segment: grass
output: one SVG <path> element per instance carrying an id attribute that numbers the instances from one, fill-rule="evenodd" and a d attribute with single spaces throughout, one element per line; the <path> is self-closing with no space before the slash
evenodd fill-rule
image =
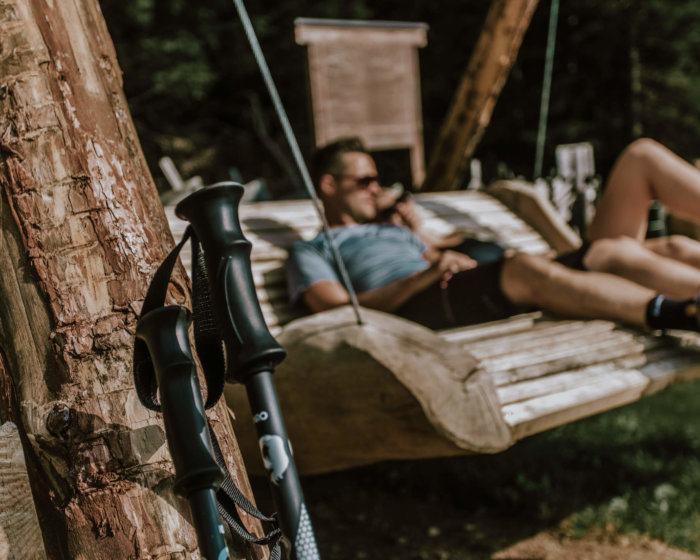
<path id="1" fill-rule="evenodd" d="M 575 511 L 568 518 L 572 531 L 580 533 L 595 527 L 614 526 L 619 532 L 647 534 L 677 547 L 700 555 L 700 408 L 700 384 L 696 382 L 676 387 L 622 409 L 563 428 L 549 436 L 553 442 L 579 440 L 588 445 L 597 456 L 594 461 L 596 477 L 593 481 L 590 472 L 584 477 L 589 480 L 585 491 L 581 491 Z M 584 459 L 583 466 L 592 464 Z"/>
<path id="2" fill-rule="evenodd" d="M 559 521 L 576 536 L 598 528 L 648 535 L 700 555 L 700 406 L 700 382 L 694 382 L 674 387 L 633 404 L 532 437 L 505 453 L 491 457 L 472 458 L 471 474 L 466 478 L 479 485 L 469 488 L 472 498 L 477 491 L 483 503 L 498 509 L 528 513 L 547 523 Z"/>
<path id="3" fill-rule="evenodd" d="M 491 456 L 471 456 L 423 461 L 389 462 L 339 473 L 304 478 L 302 482 L 314 522 L 326 550 L 347 531 L 356 545 L 366 551 L 364 558 L 393 558 L 398 542 L 408 539 L 415 552 L 403 558 L 432 557 L 429 542 L 422 549 L 417 534 L 435 526 L 451 541 L 442 543 L 450 558 L 462 558 L 458 550 L 483 545 L 485 553 L 544 529 L 559 528 L 571 536 L 604 532 L 647 535 L 700 556 L 700 408 L 700 381 L 674 387 L 630 405 L 529 438 L 503 453 Z M 393 535 L 399 540 L 383 546 L 384 535 Z M 479 541 L 477 532 L 486 535 Z"/>

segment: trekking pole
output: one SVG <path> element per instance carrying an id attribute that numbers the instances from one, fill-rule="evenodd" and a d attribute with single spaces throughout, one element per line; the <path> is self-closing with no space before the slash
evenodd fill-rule
<path id="1" fill-rule="evenodd" d="M 178 306 L 169 306 L 155 309 L 145 314 L 137 324 L 136 337 L 146 343 L 156 376 L 168 445 L 175 468 L 174 490 L 189 500 L 190 506 L 202 558 L 209 560 L 224 560 L 230 557 L 224 539 L 224 529 L 219 519 L 215 494 L 225 477 L 214 458 L 194 363 L 188 338 L 188 328 L 191 321 L 190 314 L 186 308 Z"/>
<path id="2" fill-rule="evenodd" d="M 243 383 L 246 388 L 265 466 L 270 476 L 273 501 L 277 509 L 281 532 L 291 545 L 291 557 L 298 560 L 315 560 L 320 558 L 272 380 L 273 369 L 284 359 L 286 353 L 269 332 L 264 320 L 253 282 L 250 259 L 251 243 L 243 236 L 238 215 L 238 205 L 243 193 L 243 187 L 235 183 L 218 183 L 195 192 L 179 202 L 175 209 L 176 215 L 190 223 L 195 236 L 202 247 L 210 292 L 218 329 L 225 347 L 227 367 L 226 380 Z"/>

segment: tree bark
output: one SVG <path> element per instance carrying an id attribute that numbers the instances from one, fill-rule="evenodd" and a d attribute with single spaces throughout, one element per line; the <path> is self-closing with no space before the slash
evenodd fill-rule
<path id="1" fill-rule="evenodd" d="M 2 192 L 0 255 L 0 344 L 17 406 L 13 416 L 21 436 L 47 555 L 51 558 L 198 558 L 196 541 L 186 502 L 172 493 L 173 470 L 160 418 L 140 405 L 133 388 L 131 356 L 135 324 L 148 282 L 173 242 L 122 93 L 120 69 L 97 0 L 0 0 L 0 185 Z M 250 496 L 248 480 L 222 404 L 211 415 L 235 480 Z M 189 286 L 180 268 L 173 283 L 172 298 L 179 303 L 188 302 Z M 265 556 L 261 550 L 251 551 L 232 551 L 237 558 Z M 250 528 L 259 531 L 259 526 L 243 515 Z"/>
<path id="2" fill-rule="evenodd" d="M 516 59 L 524 35 L 539 0 L 493 0 L 475 48 L 452 101 L 451 107 L 443 124 L 429 163 L 426 179 L 423 186 L 423 191 L 450 190 L 458 188 L 465 164 L 470 159 L 490 120 L 494 107 L 509 73 Z"/>

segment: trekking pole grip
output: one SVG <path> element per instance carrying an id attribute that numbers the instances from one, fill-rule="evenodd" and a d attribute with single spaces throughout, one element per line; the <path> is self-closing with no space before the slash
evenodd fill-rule
<path id="1" fill-rule="evenodd" d="M 219 332 L 226 348 L 227 380 L 240 382 L 245 385 L 255 422 L 264 462 L 270 476 L 272 496 L 278 511 L 280 530 L 291 546 L 290 557 L 297 560 L 320 560 L 319 555 L 272 380 L 272 371 L 284 358 L 286 353 L 268 331 L 256 293 L 251 268 L 251 244 L 243 235 L 237 210 L 243 193 L 243 186 L 228 182 L 215 184 L 196 191 L 181 201 L 175 208 L 176 215 L 189 222 L 194 232 L 193 241 L 201 243 L 212 302 Z"/>
<path id="2" fill-rule="evenodd" d="M 271 370 L 284 359 L 286 353 L 269 332 L 258 300 L 252 275 L 250 256 L 252 245 L 243 235 L 238 215 L 238 207 L 244 188 L 236 183 L 226 182 L 203 188 L 183 199 L 175 208 L 176 215 L 190 223 L 203 249 L 210 290 L 217 320 L 217 324 L 227 352 L 227 379 L 245 383 L 244 377 L 258 372 Z"/>
<path id="3" fill-rule="evenodd" d="M 216 504 L 215 493 L 225 477 L 214 458 L 194 363 L 188 337 L 188 327 L 191 321 L 189 312 L 186 308 L 178 306 L 159 307 L 146 313 L 137 323 L 136 336 L 146 343 L 156 376 L 168 446 L 175 468 L 174 490 L 189 500 L 202 557 L 216 559 L 229 557 Z"/>

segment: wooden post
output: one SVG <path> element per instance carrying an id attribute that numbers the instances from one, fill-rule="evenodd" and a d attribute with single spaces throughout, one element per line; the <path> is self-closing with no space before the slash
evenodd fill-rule
<path id="1" fill-rule="evenodd" d="M 539 0 L 493 0 L 480 37 L 455 95 L 449 112 L 444 122 L 430 160 L 423 190 L 427 191 L 455 189 L 465 166 L 471 157 L 489 122 L 495 105 L 510 70 L 516 59 L 524 35 Z"/>
<path id="2" fill-rule="evenodd" d="M 149 279 L 173 242 L 122 93 L 120 69 L 97 0 L 0 0 L 0 172 L 2 236 L 0 243 L 0 345 L 7 375 L 3 388 L 17 403 L 12 420 L 18 426 L 47 556 L 51 558 L 191 558 L 198 548 L 186 502 L 172 493 L 173 470 L 160 418 L 140 405 L 133 389 L 131 358 L 135 322 Z M 211 415 L 236 482 L 250 495 L 248 481 L 222 404 Z M 186 304 L 189 289 L 181 269 L 173 284 L 173 300 Z M 262 551 L 233 550 L 234 558 L 265 557 Z M 244 522 L 254 529 L 258 527 L 244 515 Z M 24 558 L 20 549 L 10 553 Z M 7 538 L 5 544 L 23 541 Z"/>

